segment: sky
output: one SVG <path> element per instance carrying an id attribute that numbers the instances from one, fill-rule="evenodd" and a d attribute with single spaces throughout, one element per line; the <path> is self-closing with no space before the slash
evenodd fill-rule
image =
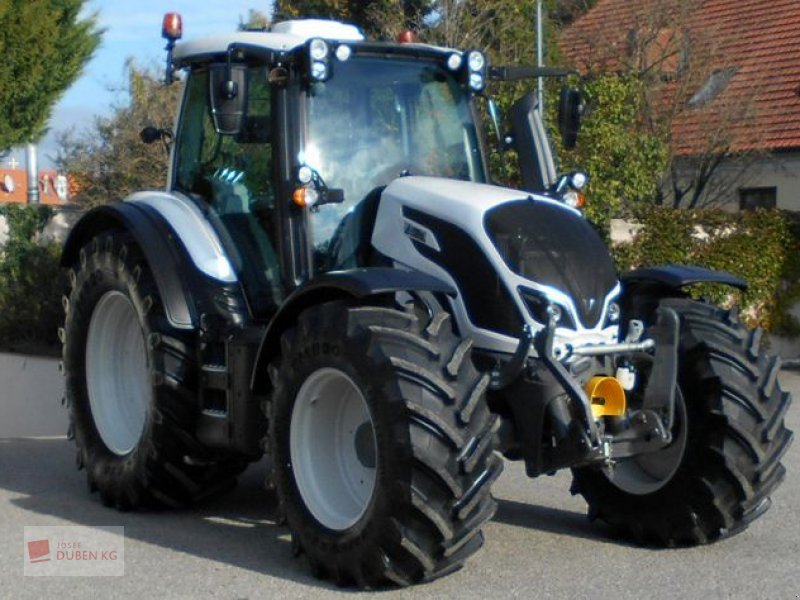
<path id="1" fill-rule="evenodd" d="M 229 32 L 235 29 L 241 17 L 245 19 L 251 7 L 268 13 L 271 3 L 267 0 L 89 0 L 85 8 L 86 14 L 97 13 L 100 27 L 105 29 L 100 46 L 84 70 L 82 75 L 65 94 L 53 110 L 48 133 L 39 143 L 39 168 L 50 168 L 56 152 L 56 133 L 72 127 L 81 130 L 90 127 L 95 115 L 107 115 L 113 105 L 124 101 L 124 95 L 118 91 L 125 83 L 125 63 L 128 58 L 133 58 L 137 64 L 162 69 L 166 55 L 164 51 L 165 42 L 161 37 L 162 15 L 167 12 L 179 12 L 183 18 L 184 39 Z M 4 160 L 3 168 L 14 157 L 24 169 L 25 157 L 24 149 L 17 149 Z"/>

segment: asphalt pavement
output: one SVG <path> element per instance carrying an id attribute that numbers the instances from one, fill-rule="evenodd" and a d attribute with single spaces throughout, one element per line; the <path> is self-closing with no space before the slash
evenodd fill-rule
<path id="1" fill-rule="evenodd" d="M 486 545 L 461 571 L 443 579 L 410 589 L 368 593 L 340 589 L 311 577 L 304 559 L 291 558 L 288 532 L 275 524 L 275 497 L 262 486 L 267 469 L 262 462 L 249 468 L 234 491 L 190 510 L 121 513 L 106 508 L 87 489 L 84 473 L 76 471 L 74 447 L 62 435 L 65 419 L 55 361 L 28 358 L 0 356 L 0 598 L 327 598 L 331 597 L 434 598 L 582 598 L 601 599 L 720 598 L 800 598 L 800 446 L 795 443 L 784 459 L 789 475 L 773 498 L 773 508 L 741 534 L 713 545 L 679 550 L 655 550 L 636 547 L 611 537 L 605 527 L 587 522 L 583 500 L 569 495 L 569 474 L 527 480 L 521 464 L 509 463 L 494 489 L 500 507 L 494 520 L 485 527 Z M 23 527 L 51 525 L 123 526 L 125 530 L 125 575 L 121 577 L 23 577 Z M 784 386 L 800 399 L 800 374 L 786 370 L 780 377 Z M 790 428 L 800 430 L 797 403 L 786 416 Z"/>

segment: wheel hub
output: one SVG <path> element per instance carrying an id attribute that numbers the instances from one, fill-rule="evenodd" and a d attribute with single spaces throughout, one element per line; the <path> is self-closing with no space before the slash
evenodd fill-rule
<path id="1" fill-rule="evenodd" d="M 376 465 L 376 461 L 374 437 L 374 433 L 371 422 L 366 421 L 357 428 L 354 439 L 355 452 L 360 463 L 363 467 L 374 469 Z"/>
<path id="2" fill-rule="evenodd" d="M 142 328 L 135 308 L 129 298 L 119 291 L 110 291 L 103 295 L 95 306 L 89 326 L 86 345 L 86 384 L 92 416 L 100 438 L 112 453 L 123 457 L 135 449 L 143 433 L 152 396 L 148 360 Z"/>
<path id="3" fill-rule="evenodd" d="M 352 526 L 366 513 L 376 486 L 377 447 L 372 418 L 364 396 L 357 384 L 341 370 L 327 367 L 314 371 L 302 384 L 295 398 L 290 427 L 290 453 L 296 485 L 307 508 L 322 525 L 332 530 L 342 531 Z"/>

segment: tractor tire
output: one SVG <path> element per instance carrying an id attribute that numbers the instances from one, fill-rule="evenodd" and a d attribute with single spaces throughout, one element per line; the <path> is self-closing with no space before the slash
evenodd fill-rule
<path id="1" fill-rule="evenodd" d="M 477 373 L 470 359 L 471 342 L 454 336 L 449 315 L 436 307 L 421 317 L 417 313 L 378 306 L 353 306 L 337 301 L 312 307 L 302 312 L 295 327 L 283 333 L 280 361 L 269 366 L 275 392 L 267 411 L 270 422 L 269 445 L 274 463 L 274 478 L 282 513 L 291 532 L 294 554 L 305 553 L 315 576 L 332 578 L 338 585 L 374 588 L 393 584 L 405 586 L 445 575 L 459 568 L 483 544 L 482 526 L 491 519 L 497 507 L 489 489 L 504 467 L 494 448 L 498 419 L 490 413 L 483 396 L 489 379 Z"/>
<path id="2" fill-rule="evenodd" d="M 611 468 L 587 467 L 574 470 L 573 493 L 581 493 L 587 502 L 590 518 L 602 520 L 636 543 L 661 547 L 688 546 L 709 543 L 740 532 L 771 506 L 770 496 L 784 479 L 785 470 L 780 461 L 794 435 L 785 427 L 784 417 L 791 402 L 790 394 L 782 391 L 777 379 L 780 363 L 778 357 L 769 357 L 760 348 L 761 330 L 750 331 L 740 324 L 734 312 L 691 300 L 671 299 L 660 302 L 678 312 L 681 325 L 679 349 L 679 392 L 676 396 L 676 415 L 672 445 L 654 453 L 620 460 Z"/>
<path id="3" fill-rule="evenodd" d="M 69 271 L 71 290 L 64 299 L 65 321 L 61 332 L 66 401 L 70 421 L 68 437 L 76 439 L 78 468 L 85 468 L 90 492 L 98 491 L 104 504 L 124 511 L 145 506 L 185 506 L 215 492 L 233 488 L 236 476 L 248 465 L 245 458 L 208 451 L 194 436 L 194 424 L 198 414 L 194 332 L 176 330 L 168 324 L 151 271 L 131 235 L 116 230 L 99 234 L 79 251 L 79 261 Z"/>

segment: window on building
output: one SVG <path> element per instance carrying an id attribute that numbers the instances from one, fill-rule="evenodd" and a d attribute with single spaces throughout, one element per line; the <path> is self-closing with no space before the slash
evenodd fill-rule
<path id="1" fill-rule="evenodd" d="M 739 202 L 741 210 L 754 210 L 758 208 L 776 208 L 777 187 L 758 187 L 756 188 L 739 188 Z"/>

